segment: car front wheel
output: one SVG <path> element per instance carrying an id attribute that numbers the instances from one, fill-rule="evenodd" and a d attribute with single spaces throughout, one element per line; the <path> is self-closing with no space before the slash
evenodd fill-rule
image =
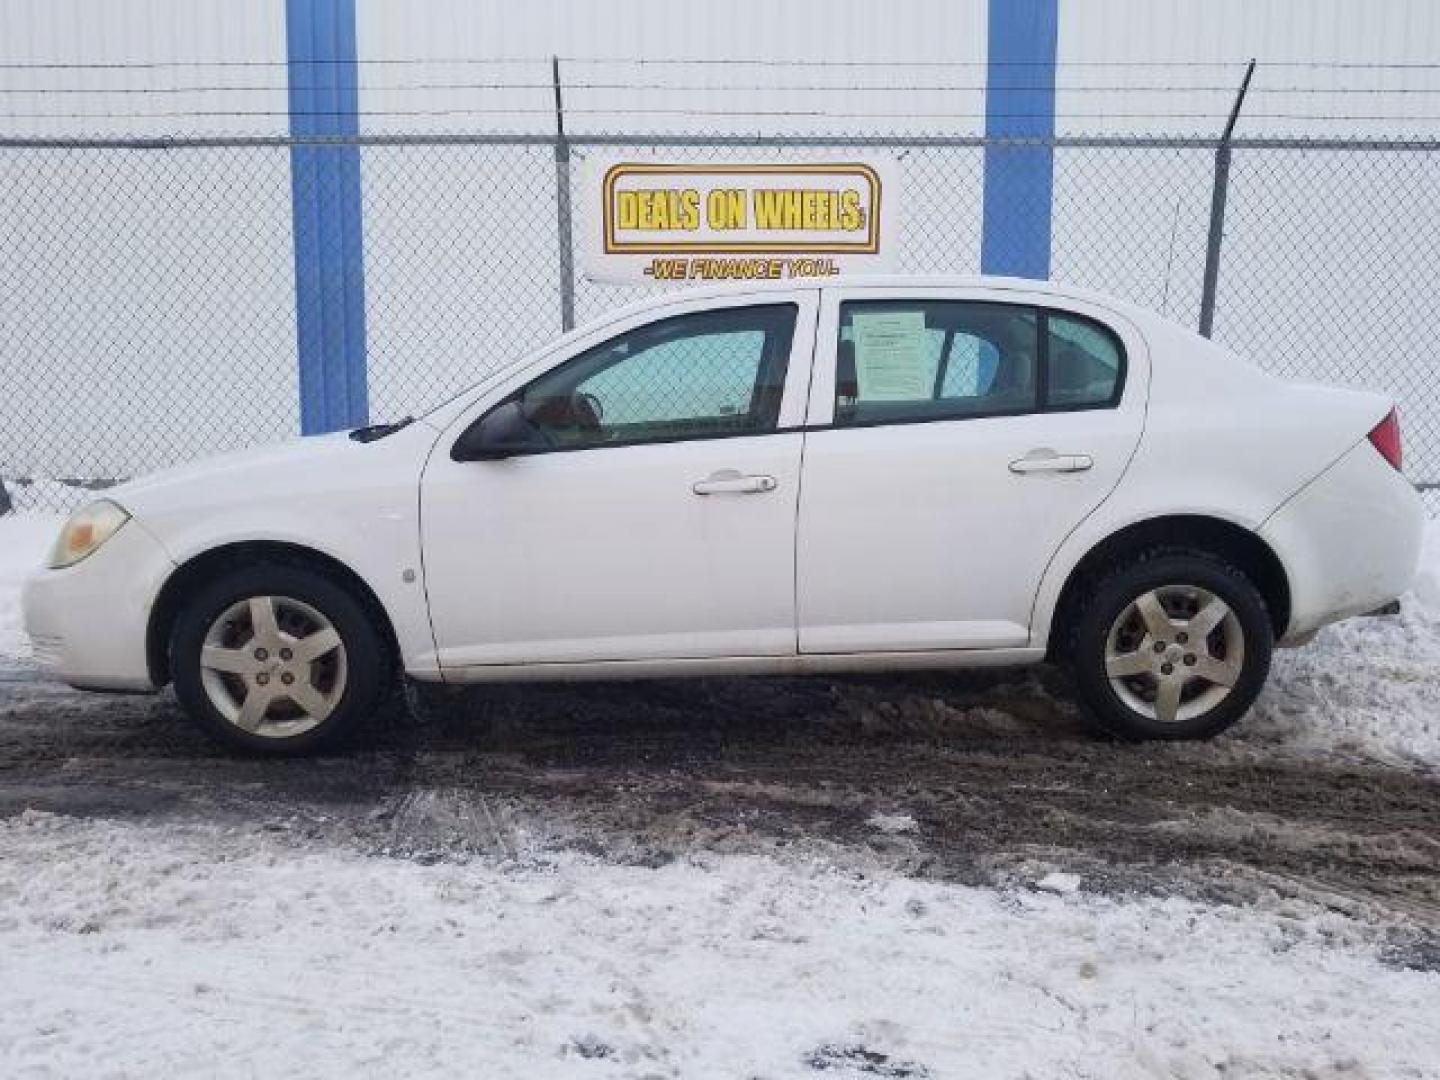
<path id="1" fill-rule="evenodd" d="M 1081 696 L 1097 725 L 1109 734 L 1130 739 L 1199 739 L 1214 736 L 1238 720 L 1252 706 L 1268 675 L 1274 634 L 1265 602 L 1248 577 L 1219 557 L 1198 551 L 1158 549 L 1110 569 L 1092 587 L 1076 618 L 1069 657 Z"/>
<path id="2" fill-rule="evenodd" d="M 202 588 L 178 615 L 171 638 L 171 664 L 176 694 L 186 711 L 223 742 L 247 751 L 272 754 L 292 754 L 310 751 L 351 729 L 379 704 L 391 668 L 383 641 L 364 605 L 334 580 L 303 567 L 277 564 L 243 566 Z"/>

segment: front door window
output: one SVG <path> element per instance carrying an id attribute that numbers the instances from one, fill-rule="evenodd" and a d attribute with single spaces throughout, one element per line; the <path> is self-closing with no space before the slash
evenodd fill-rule
<path id="1" fill-rule="evenodd" d="M 572 449 L 765 433 L 776 430 L 795 319 L 792 303 L 727 309 L 679 316 L 636 329 L 579 355 L 531 383 L 517 396 L 527 421 L 539 428 L 553 448 Z"/>

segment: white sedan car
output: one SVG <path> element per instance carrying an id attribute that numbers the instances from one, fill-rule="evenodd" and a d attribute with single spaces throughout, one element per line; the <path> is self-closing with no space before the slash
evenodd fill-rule
<path id="1" fill-rule="evenodd" d="M 420 418 L 230 455 L 128 482 L 76 513 L 24 593 L 26 623 L 40 661 L 77 688 L 152 692 L 171 681 L 184 708 L 214 734 L 252 752 L 304 752 L 349 730 L 403 675 L 429 682 L 626 678 L 734 673 L 865 672 L 1063 661 L 1098 725 L 1125 738 L 1211 737 L 1246 712 L 1266 679 L 1273 646 L 1302 645 L 1325 623 L 1389 606 L 1410 584 L 1421 540 L 1422 506 L 1401 472 L 1397 414 L 1384 395 L 1281 382 L 1173 323 L 1102 295 L 1013 279 L 885 279 L 822 285 L 737 286 L 665 295 L 570 333 Z"/>

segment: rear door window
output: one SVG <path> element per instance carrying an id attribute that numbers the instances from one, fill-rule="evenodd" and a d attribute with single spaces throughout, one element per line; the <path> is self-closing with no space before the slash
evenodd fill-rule
<path id="1" fill-rule="evenodd" d="M 835 422 L 840 426 L 971 417 L 1035 411 L 1039 405 L 1039 313 L 1024 306 L 965 301 L 886 301 L 843 302 L 837 356 Z"/>

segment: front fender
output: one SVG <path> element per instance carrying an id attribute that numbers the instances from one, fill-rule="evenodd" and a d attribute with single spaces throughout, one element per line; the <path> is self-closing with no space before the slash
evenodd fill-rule
<path id="1" fill-rule="evenodd" d="M 330 439 L 317 439 L 311 452 L 280 453 L 208 472 L 197 465 L 182 481 L 140 484 L 116 490 L 117 499 L 151 531 L 178 568 L 223 546 L 247 543 L 278 543 L 311 550 L 345 566 L 369 586 L 390 619 L 406 670 L 420 675 L 432 671 L 434 649 L 421 570 L 419 482 L 420 467 L 438 432 L 419 422 L 379 442 L 366 444 Z"/>

